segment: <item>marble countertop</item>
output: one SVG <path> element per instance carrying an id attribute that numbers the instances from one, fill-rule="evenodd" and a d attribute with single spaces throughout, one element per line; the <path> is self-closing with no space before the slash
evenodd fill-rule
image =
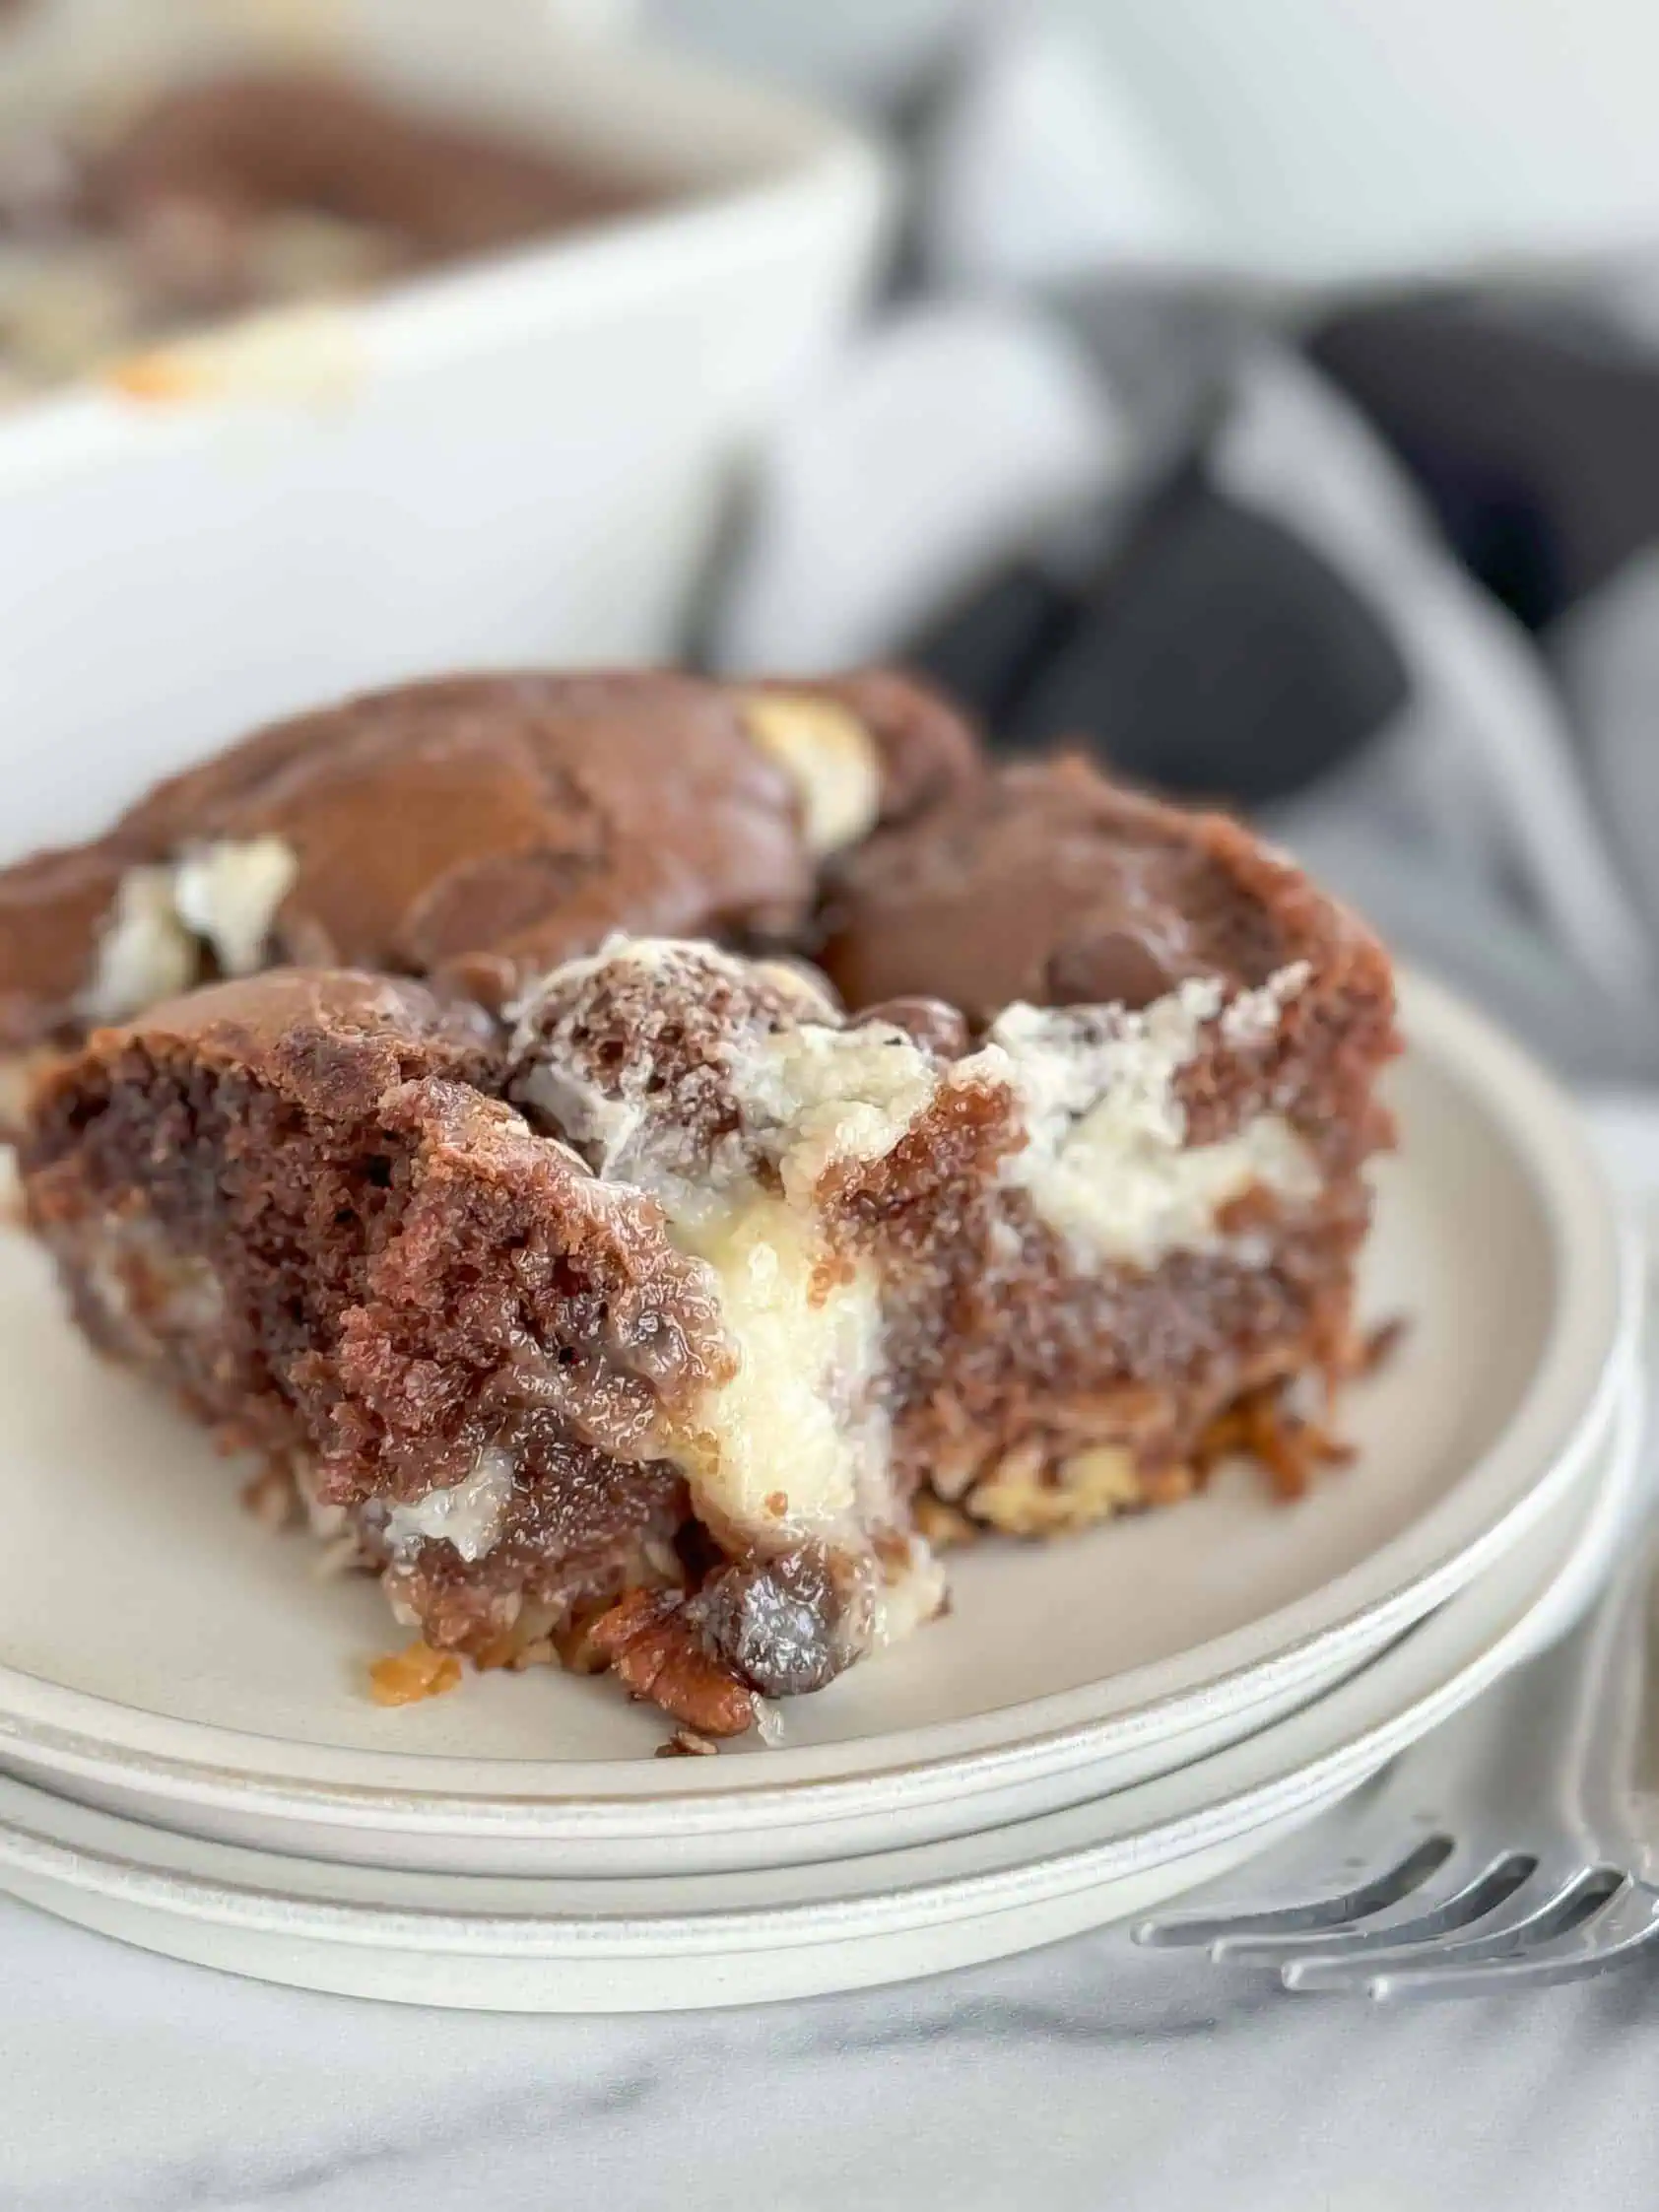
<path id="1" fill-rule="evenodd" d="M 1120 1930 L 912 1987 L 741 2013 L 548 2021 L 411 2010 L 269 1988 L 150 1957 L 9 1905 L 0 1906 L 0 2203 L 7 2212 L 553 2212 L 554 2207 L 792 2212 L 1007 2208 L 1360 2212 L 1503 2204 L 1508 2212 L 1649 2206 L 1659 2164 L 1659 1967 L 1534 1997 L 1393 2010 L 1284 1997 L 1265 1979 L 1135 1951 Z"/>
<path id="2" fill-rule="evenodd" d="M 1134 1949 L 1121 1928 L 912 1986 L 735 2013 L 564 2020 L 413 2010 L 268 1987 L 146 1955 L 0 1899 L 0 2212 L 465 2212 L 724 2211 L 756 2204 L 771 2212 L 963 2212 L 1018 2205 L 1111 2212 L 1388 2212 L 1436 2205 L 1544 2212 L 1650 2206 L 1659 2166 L 1659 1959 L 1602 1980 L 1516 1999 L 1394 2008 L 1286 1997 L 1267 1977 Z M 1615 1168 L 1635 1198 L 1659 1192 L 1659 1106 L 1605 1103 L 1597 1120 Z"/>

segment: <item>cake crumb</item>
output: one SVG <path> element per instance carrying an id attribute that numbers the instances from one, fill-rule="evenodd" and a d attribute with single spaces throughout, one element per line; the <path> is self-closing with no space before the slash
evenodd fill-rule
<path id="1" fill-rule="evenodd" d="M 684 1725 L 677 1728 L 670 1737 L 656 1747 L 654 1756 L 658 1758 L 706 1757 L 717 1756 L 718 1743 Z"/>
<path id="2" fill-rule="evenodd" d="M 928 1492 L 922 1492 L 914 1500 L 912 1516 L 918 1533 L 935 1552 L 972 1544 L 981 1532 L 975 1524 L 958 1508 Z"/>
<path id="3" fill-rule="evenodd" d="M 1410 1323 L 1405 1315 L 1395 1315 L 1368 1330 L 1361 1335 L 1354 1357 L 1353 1375 L 1361 1378 L 1375 1374 L 1392 1359 L 1409 1330 Z"/>
<path id="4" fill-rule="evenodd" d="M 299 1516 L 299 1500 L 292 1477 L 286 1467 L 274 1463 L 249 1480 L 240 1493 L 242 1507 L 268 1531 L 277 1533 L 294 1524 Z"/>
<path id="5" fill-rule="evenodd" d="M 1304 1497 L 1321 1469 L 1351 1463 L 1355 1449 L 1322 1426 L 1299 1415 L 1287 1403 L 1285 1383 L 1277 1381 L 1243 1393 L 1208 1426 L 1196 1455 L 1196 1471 L 1200 1482 L 1223 1460 L 1236 1456 L 1252 1460 L 1267 1472 L 1276 1498 L 1290 1503 Z"/>
<path id="6" fill-rule="evenodd" d="M 461 1679 L 461 1665 L 454 1653 L 440 1652 L 419 1640 L 398 1652 L 381 1657 L 369 1668 L 370 1694 L 375 1703 L 384 1707 L 399 1707 L 447 1693 L 457 1687 Z"/>
<path id="7" fill-rule="evenodd" d="M 356 1533 L 348 1531 L 327 1541 L 321 1550 L 313 1556 L 309 1571 L 313 1580 L 328 1581 L 355 1571 L 364 1564 L 364 1556 Z"/>

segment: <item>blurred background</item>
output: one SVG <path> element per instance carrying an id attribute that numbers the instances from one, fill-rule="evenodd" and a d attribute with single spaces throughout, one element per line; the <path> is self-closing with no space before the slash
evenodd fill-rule
<path id="1" fill-rule="evenodd" d="M 107 238 L 132 217 L 132 163 L 65 217 L 57 117 L 116 110 L 109 84 L 160 75 L 135 0 L 11 0 L 0 41 L 0 394 L 21 328 L 53 372 L 17 367 L 0 442 L 0 718 L 34 732 L 23 838 L 75 827 L 100 773 L 110 799 L 266 713 L 430 666 L 647 656 L 784 672 L 895 657 L 928 668 L 972 703 L 1005 749 L 1084 742 L 1133 778 L 1248 811 L 1418 959 L 1472 991 L 1578 1080 L 1624 1086 L 1659 1077 L 1659 141 L 1651 122 L 1659 13 L 1634 0 L 166 0 L 166 31 L 256 41 L 288 67 L 338 63 L 382 91 L 561 139 L 585 182 L 569 239 L 532 251 L 505 232 L 399 260 L 386 224 L 262 234 L 260 265 L 145 202 L 143 301 Z M 283 304 L 289 351 L 179 375 L 131 372 L 132 346 L 168 333 L 157 287 L 188 322 Z M 338 299 L 382 290 L 374 312 L 299 343 L 293 300 Z M 118 392 L 61 383 L 119 357 Z M 626 178 L 638 202 L 606 209 L 588 188 Z M 42 271 L 54 253 L 56 319 L 39 323 Z M 81 292 L 60 277 L 72 235 Z"/>

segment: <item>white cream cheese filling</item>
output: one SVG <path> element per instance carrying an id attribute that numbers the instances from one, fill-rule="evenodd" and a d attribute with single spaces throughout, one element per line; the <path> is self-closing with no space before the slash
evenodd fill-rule
<path id="1" fill-rule="evenodd" d="M 466 1562 L 475 1563 L 490 1554 L 503 1533 L 514 1496 L 514 1463 L 510 1452 L 494 1444 L 481 1449 L 467 1475 L 454 1485 L 432 1490 L 420 1500 L 388 1508 L 380 1531 L 393 1557 L 413 1552 L 424 1540 L 445 1540 Z"/>
<path id="2" fill-rule="evenodd" d="M 93 1023 L 114 1023 L 140 1012 L 142 1008 L 189 988 L 200 972 L 199 948 L 178 917 L 173 896 L 173 871 L 159 865 L 131 868 L 120 880 L 113 908 L 99 939 L 93 975 L 82 996 L 79 1009 Z"/>
<path id="3" fill-rule="evenodd" d="M 229 976 L 252 974 L 262 966 L 276 915 L 296 879 L 299 867 L 297 855 L 281 838 L 269 836 L 244 842 L 220 840 L 188 850 L 174 872 L 173 900 L 183 925 L 212 946 L 220 970 Z"/>
<path id="4" fill-rule="evenodd" d="M 93 1023 L 117 1023 L 193 986 L 205 971 L 204 946 L 211 948 L 221 973 L 249 975 L 263 965 L 276 914 L 298 875 L 298 857 L 279 838 L 267 837 L 247 841 L 222 840 L 192 848 L 175 864 L 134 866 L 121 878 L 113 907 L 98 943 L 93 977 L 81 997 L 80 1012 Z"/>
<path id="5" fill-rule="evenodd" d="M 691 1423 L 690 1470 L 700 1508 L 779 1545 L 805 1537 L 846 1542 L 898 1519 L 891 1479 L 891 1435 L 884 1404 L 885 1366 L 881 1284 L 873 1261 L 831 1251 L 815 1200 L 820 1178 L 837 1161 L 873 1162 L 890 1152 L 935 1096 L 939 1074 L 904 1033 L 884 1024 L 853 1030 L 807 1024 L 734 1044 L 727 1063 L 744 1125 L 709 1182 L 691 1190 L 677 1173 L 651 1175 L 648 1144 L 635 1157 L 635 1170 L 662 1200 L 675 1243 L 710 1268 L 737 1372 L 703 1393 Z M 776 1170 L 782 1192 L 763 1186 L 752 1173 L 757 1152 Z"/>
<path id="6" fill-rule="evenodd" d="M 740 701 L 740 715 L 749 737 L 777 763 L 795 785 L 808 844 L 816 855 L 826 855 L 863 838 L 875 825 L 881 812 L 883 776 L 880 752 L 869 732 L 847 707 L 836 701 L 807 693 L 757 690 Z"/>
<path id="7" fill-rule="evenodd" d="M 1215 1251 L 1228 1245 L 1220 1217 L 1227 1206 L 1257 1186 L 1295 1204 L 1316 1197 L 1323 1177 L 1309 1148 L 1281 1113 L 1258 1113 L 1226 1140 L 1191 1147 L 1176 1080 L 1198 1053 L 1205 1025 L 1219 1016 L 1224 1041 L 1242 1045 L 1270 1036 L 1288 1000 L 1305 983 L 1306 971 L 1288 968 L 1260 989 L 1224 1002 L 1223 986 L 1212 978 L 1191 979 L 1137 1014 L 1118 1009 L 1043 1010 L 1017 1003 L 994 1024 L 983 1060 L 1002 1063 L 1026 1109 L 1029 1141 L 1003 1163 L 1004 1182 L 1027 1191 L 1039 1218 L 1087 1264 L 1114 1262 L 1153 1268 L 1175 1251 Z"/>
<path id="8" fill-rule="evenodd" d="M 787 1201 L 763 1195 L 735 1208 L 721 1221 L 675 1224 L 675 1242 L 707 1265 L 715 1279 L 721 1315 L 736 1372 L 703 1391 L 678 1442 L 700 1513 L 717 1527 L 738 1525 L 777 1550 L 802 1537 L 846 1538 L 860 1530 L 872 1509 L 890 1519 L 888 1426 L 877 1402 L 883 1371 L 881 1295 L 873 1268 L 861 1266 L 827 1290 L 816 1290 L 824 1247 L 809 1223 Z"/>
<path id="9" fill-rule="evenodd" d="M 1268 1039 L 1307 972 L 1286 969 L 1259 991 L 1228 995 L 1220 980 L 1190 980 L 1144 1010 L 1008 1008 L 975 1055 L 944 1064 L 893 1024 L 843 1025 L 834 1007 L 803 979 L 796 1019 L 736 1021 L 718 1052 L 739 1126 L 707 1151 L 656 1081 L 648 1014 L 616 1074 L 594 1071 L 575 1050 L 536 1032 L 535 1008 L 546 992 L 588 980 L 616 962 L 696 987 L 695 967 L 729 968 L 735 982 L 753 970 L 711 949 L 637 939 L 558 972 L 528 1001 L 516 1043 L 525 1068 L 518 1089 L 598 1167 L 658 1199 L 673 1242 L 708 1270 L 735 1371 L 707 1386 L 662 1446 L 685 1469 L 698 1516 L 716 1530 L 779 1553 L 807 1539 L 856 1554 L 905 1521 L 893 1488 L 882 1280 L 874 1260 L 832 1246 L 817 1195 L 829 1170 L 887 1158 L 948 1086 L 1007 1085 L 1021 1104 L 1028 1135 L 999 1171 L 1006 1187 L 1022 1190 L 1086 1269 L 1122 1262 L 1152 1267 L 1173 1251 L 1230 1248 L 1222 1209 L 1257 1185 L 1294 1201 L 1313 1197 L 1321 1184 L 1317 1163 L 1282 1113 L 1262 1112 L 1222 1143 L 1191 1147 L 1177 1081 L 1215 1024 L 1227 1045 L 1243 1048 Z M 943 1582 L 924 1545 L 901 1575 L 872 1577 L 865 1641 L 887 1642 L 938 1609 Z"/>

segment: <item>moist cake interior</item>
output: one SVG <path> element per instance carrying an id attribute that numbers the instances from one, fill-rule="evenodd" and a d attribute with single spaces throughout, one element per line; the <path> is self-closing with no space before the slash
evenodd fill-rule
<path id="1" fill-rule="evenodd" d="M 1348 1356 L 1348 1259 L 1365 1222 L 1360 1189 L 1274 1110 L 1241 1111 L 1230 1133 L 1189 1146 L 1171 1087 L 1198 1054 L 1256 1053 L 1306 983 L 1290 970 L 1253 992 L 1190 982 L 1146 1013 L 1010 1008 L 975 1045 L 942 1007 L 844 1015 L 807 971 L 667 940 L 626 940 L 554 972 L 523 1007 L 503 1065 L 471 1018 L 418 989 L 362 975 L 288 972 L 197 992 L 100 1039 L 45 1088 L 26 1161 L 31 1204 L 94 1339 L 170 1383 L 232 1441 L 254 1444 L 295 1480 L 321 1534 L 349 1540 L 428 1644 L 495 1664 L 557 1653 L 571 1665 L 606 1663 L 683 1721 L 717 1735 L 752 1723 L 757 1699 L 810 1691 L 937 1612 L 945 1583 L 924 1532 L 983 1524 L 1049 1535 L 1178 1491 L 1216 1419 L 1251 1390 Z"/>

